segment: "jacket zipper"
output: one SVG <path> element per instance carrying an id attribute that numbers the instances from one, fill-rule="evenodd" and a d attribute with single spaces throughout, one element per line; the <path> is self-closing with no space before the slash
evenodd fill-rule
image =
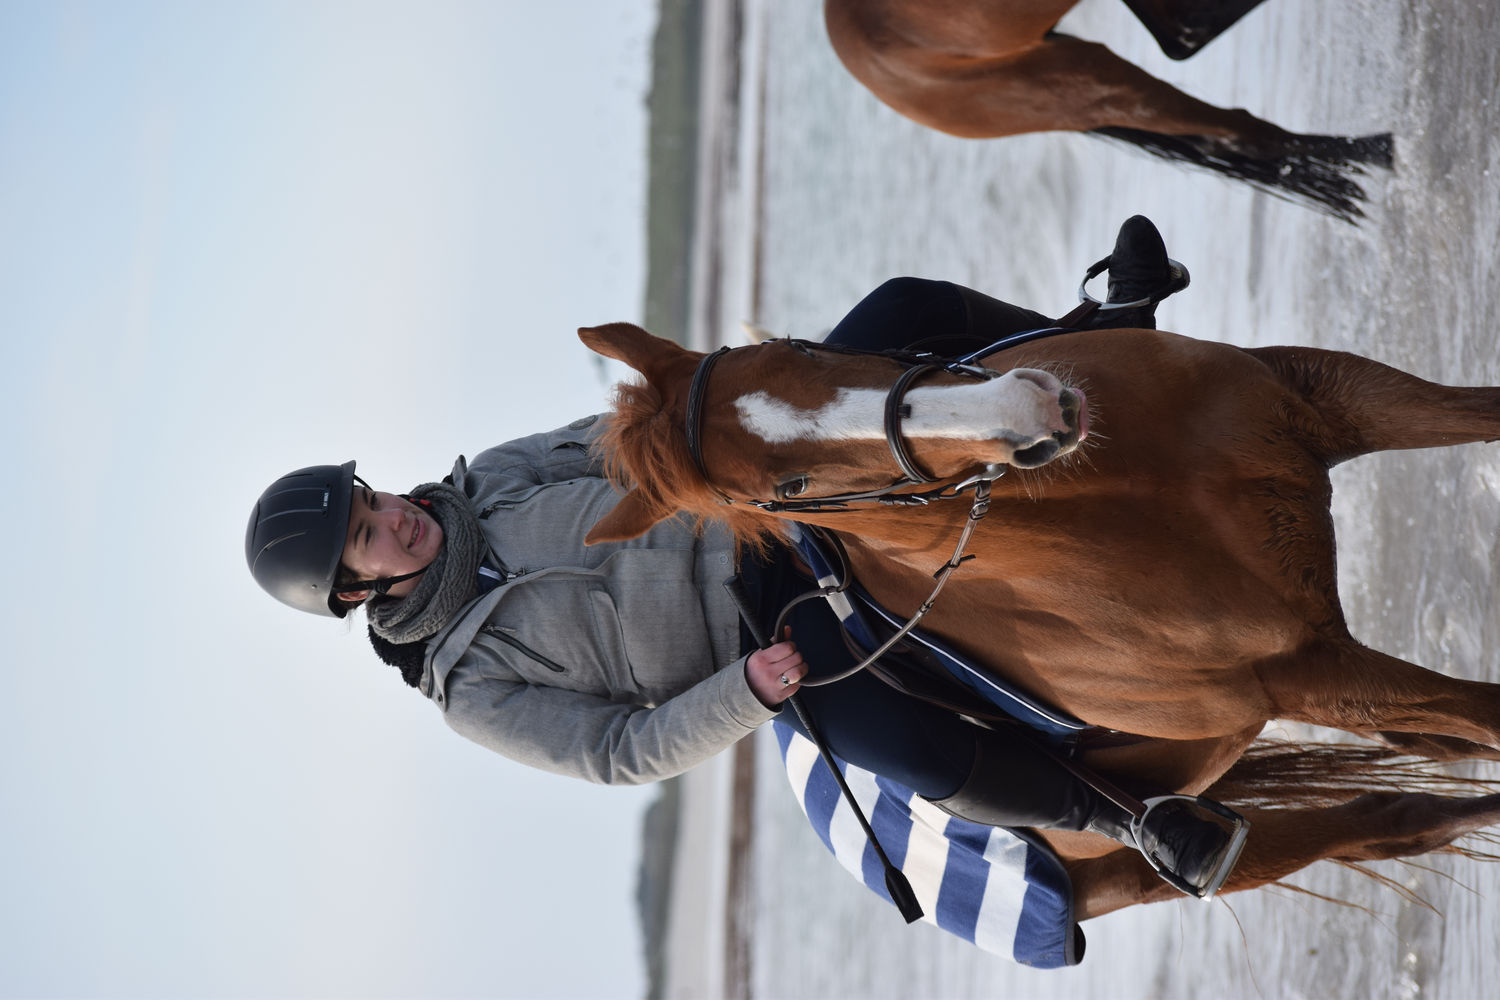
<path id="1" fill-rule="evenodd" d="M 491 503 L 482 509 L 477 516 L 481 520 L 485 519 L 498 510 L 514 508 L 515 503 L 510 501 L 500 500 Z"/>
<path id="2" fill-rule="evenodd" d="M 530 648 L 526 645 L 497 626 L 486 625 L 481 628 L 482 632 L 493 636 L 506 644 L 511 646 L 554 672 L 561 673 L 566 673 L 566 669 L 562 666 Z"/>

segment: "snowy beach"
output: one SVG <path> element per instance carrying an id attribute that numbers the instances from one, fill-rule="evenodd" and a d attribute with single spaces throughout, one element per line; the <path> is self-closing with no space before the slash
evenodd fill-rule
<path id="1" fill-rule="evenodd" d="M 902 274 L 947 278 L 1057 315 L 1071 306 L 1082 268 L 1106 252 L 1120 219 L 1139 211 L 1158 221 L 1172 253 L 1191 267 L 1194 285 L 1159 311 L 1162 328 L 1243 345 L 1293 343 L 1356 351 L 1444 383 L 1500 383 L 1491 314 L 1500 296 L 1496 179 L 1500 20 L 1488 4 L 1275 0 L 1187 63 L 1169 62 L 1121 4 L 1086 2 L 1062 27 L 1106 44 L 1149 71 L 1217 104 L 1245 107 L 1290 129 L 1357 134 L 1389 130 L 1396 134 L 1396 171 L 1368 175 L 1369 218 L 1357 228 L 1215 177 L 1179 169 L 1080 135 L 1037 135 L 967 143 L 925 130 L 887 110 L 842 71 L 824 37 L 818 5 L 792 0 L 746 0 L 737 30 L 738 86 L 705 87 L 705 100 L 737 103 L 713 150 L 720 163 L 699 194 L 713 221 L 713 242 L 699 247 L 696 346 L 737 340 L 742 319 L 783 335 L 818 336 L 879 281 Z M 692 778 L 676 889 L 697 881 L 691 921 L 674 912 L 669 981 L 672 996 L 838 997 L 985 996 L 1473 997 L 1488 993 L 1496 973 L 1500 868 L 1448 857 L 1377 869 L 1433 904 L 1431 910 L 1328 863 L 1294 877 L 1297 886 L 1359 904 L 1349 909 L 1285 890 L 1127 910 L 1088 924 L 1089 954 L 1078 969 L 1040 973 L 984 953 L 929 927 L 905 928 L 896 913 L 846 876 L 815 840 L 787 790 L 769 733 L 755 744 L 752 838 L 737 897 L 730 889 L 731 761 Z M 1500 453 L 1491 445 L 1388 455 L 1357 461 L 1335 473 L 1341 588 L 1353 633 L 1373 646 L 1457 676 L 1500 681 L 1494 544 L 1500 530 Z M 736 904 L 750 915 L 732 937 L 725 915 Z M 747 957 L 745 972 L 730 974 L 735 953 Z"/>

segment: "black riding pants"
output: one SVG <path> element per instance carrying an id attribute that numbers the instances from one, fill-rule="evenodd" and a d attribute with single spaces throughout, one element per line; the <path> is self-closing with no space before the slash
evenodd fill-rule
<path id="1" fill-rule="evenodd" d="M 831 331 L 824 342 L 870 350 L 913 349 L 924 350 L 946 357 L 958 357 L 984 348 L 1009 334 L 1056 325 L 1054 320 L 1034 311 L 1017 307 L 952 282 L 905 277 L 890 279 L 860 301 Z"/>

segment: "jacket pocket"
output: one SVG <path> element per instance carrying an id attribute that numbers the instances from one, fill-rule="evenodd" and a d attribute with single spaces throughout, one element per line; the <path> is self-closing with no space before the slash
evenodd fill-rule
<path id="1" fill-rule="evenodd" d="M 652 690 L 639 673 L 631 651 L 617 605 L 610 593 L 603 589 L 590 589 L 587 595 L 593 634 L 596 640 L 601 659 L 610 675 L 617 694 L 628 692 L 639 700 L 654 701 L 660 692 Z"/>
<path id="2" fill-rule="evenodd" d="M 501 626 L 493 625 L 486 625 L 481 628 L 482 632 L 509 646 L 555 673 L 562 674 L 567 672 L 565 667 L 532 648 Z"/>
<path id="3" fill-rule="evenodd" d="M 594 596 L 603 590 L 596 579 L 573 574 L 543 572 L 524 577 L 511 584 L 477 637 L 492 647 L 495 656 L 528 682 L 583 692 L 616 701 L 638 702 L 637 687 L 631 674 L 612 608 L 597 609 Z"/>

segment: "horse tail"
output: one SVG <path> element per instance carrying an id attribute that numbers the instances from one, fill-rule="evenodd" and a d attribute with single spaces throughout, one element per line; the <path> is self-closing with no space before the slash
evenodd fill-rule
<path id="1" fill-rule="evenodd" d="M 1460 776 L 1443 770 L 1439 763 L 1380 746 L 1344 744 L 1333 745 L 1264 739 L 1258 739 L 1224 775 L 1204 792 L 1207 797 L 1234 807 L 1280 809 L 1334 807 L 1370 792 L 1416 792 L 1461 797 L 1476 796 L 1500 790 L 1500 780 Z M 1482 829 L 1472 831 L 1436 850 L 1480 861 L 1500 861 L 1500 832 Z M 1433 905 L 1408 884 L 1357 861 L 1331 857 L 1332 861 L 1390 888 L 1413 904 L 1429 908 Z M 1275 884 L 1287 890 L 1346 905 L 1358 905 L 1279 879 Z"/>
<path id="2" fill-rule="evenodd" d="M 1318 808 L 1338 805 L 1369 792 L 1398 791 L 1467 796 L 1500 791 L 1500 780 L 1464 776 L 1445 770 L 1441 764 L 1387 747 L 1363 744 L 1328 744 L 1260 738 L 1204 793 L 1208 797 L 1232 806 L 1268 808 Z"/>
<path id="3" fill-rule="evenodd" d="M 1379 792 L 1417 792 L 1456 797 L 1472 797 L 1500 791 L 1500 780 L 1457 775 L 1444 769 L 1441 763 L 1381 746 L 1349 744 L 1321 744 L 1259 738 L 1233 766 L 1204 792 L 1207 797 L 1238 808 L 1323 808 L 1336 806 L 1365 794 Z M 1500 861 L 1500 831 L 1478 830 L 1464 835 L 1464 840 L 1439 849 L 1478 860 Z M 1357 862 L 1338 862 L 1393 887 L 1413 898 L 1397 883 Z"/>
<path id="4" fill-rule="evenodd" d="M 1390 133 L 1354 137 L 1296 135 L 1278 156 L 1257 155 L 1238 149 L 1229 141 L 1202 136 L 1171 135 L 1111 126 L 1094 129 L 1087 133 L 1134 146 L 1160 158 L 1201 167 L 1250 184 L 1277 197 L 1308 206 L 1354 225 L 1364 216 L 1365 189 L 1353 178 L 1366 173 L 1366 165 L 1390 168 L 1393 161 L 1393 140 Z"/>

